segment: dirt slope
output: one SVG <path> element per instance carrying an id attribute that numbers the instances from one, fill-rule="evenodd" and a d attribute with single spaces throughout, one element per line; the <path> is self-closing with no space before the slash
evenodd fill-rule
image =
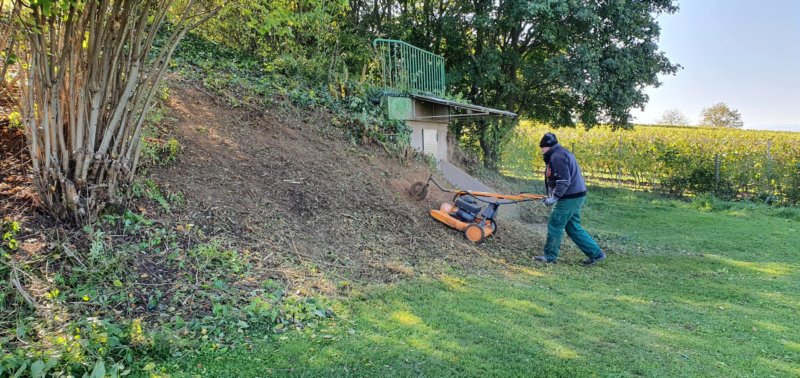
<path id="1" fill-rule="evenodd" d="M 19 129 L 10 129 L 4 126 L 0 126 L 0 218 L 11 217 L 18 221 L 35 219 L 39 222 L 38 205 L 38 198 L 32 185 L 32 178 L 29 171 L 29 158 L 25 143 L 25 137 L 23 131 Z M 42 216 L 40 221 L 47 221 Z"/>
<path id="2" fill-rule="evenodd" d="M 189 83 L 173 84 L 166 124 L 184 148 L 177 162 L 167 167 L 153 169 L 149 175 L 167 190 L 184 193 L 186 205 L 172 212 L 177 221 L 198 225 L 207 233 L 230 241 L 236 248 L 263 256 L 263 269 L 266 274 L 291 283 L 307 283 L 318 289 L 330 290 L 345 281 L 385 282 L 421 273 L 434 273 L 452 266 L 483 270 L 499 261 L 522 262 L 541 247 L 541 238 L 514 222 L 501 223 L 498 235 L 477 247 L 467 243 L 460 234 L 433 221 L 426 212 L 448 198 L 446 194 L 433 193 L 423 202 L 412 201 L 404 191 L 413 181 L 426 179 L 430 170 L 420 162 L 404 166 L 381 150 L 352 145 L 337 129 L 330 127 L 331 116 L 323 112 L 302 111 L 295 109 L 260 112 L 246 109 L 233 109 Z"/>

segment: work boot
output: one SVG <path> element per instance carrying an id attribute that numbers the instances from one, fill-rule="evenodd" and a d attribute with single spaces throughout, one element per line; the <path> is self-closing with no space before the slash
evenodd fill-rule
<path id="1" fill-rule="evenodd" d="M 557 260 L 549 260 L 545 257 L 547 256 L 536 256 L 532 258 L 534 262 L 550 264 L 556 264 L 557 262 Z"/>
<path id="2" fill-rule="evenodd" d="M 601 251 L 599 256 L 595 258 L 589 258 L 581 262 L 585 266 L 591 266 L 596 264 L 604 260 L 605 260 L 606 256 L 604 252 Z"/>

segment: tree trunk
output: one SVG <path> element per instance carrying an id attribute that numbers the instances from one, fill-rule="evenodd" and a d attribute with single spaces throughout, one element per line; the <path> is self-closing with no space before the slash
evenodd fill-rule
<path id="1" fill-rule="evenodd" d="M 497 126 L 494 121 L 490 120 L 482 119 L 477 121 L 478 131 L 480 136 L 479 143 L 483 156 L 483 163 L 486 168 L 494 171 L 497 170 L 497 164 L 499 160 L 499 147 L 496 139 Z"/>
<path id="2" fill-rule="evenodd" d="M 480 140 L 480 145 L 483 155 L 483 161 L 484 167 L 490 170 L 495 171 L 497 170 L 498 156 L 497 152 L 497 148 L 491 142 L 486 139 L 482 137 Z"/>

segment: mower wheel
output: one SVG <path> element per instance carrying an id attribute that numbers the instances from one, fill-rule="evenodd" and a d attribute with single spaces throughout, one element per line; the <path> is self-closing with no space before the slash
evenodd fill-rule
<path id="1" fill-rule="evenodd" d="M 475 224 L 470 224 L 465 228 L 464 233 L 466 238 L 474 243 L 479 243 L 484 239 L 485 235 L 483 228 Z"/>
<path id="2" fill-rule="evenodd" d="M 428 186 L 425 182 L 415 181 L 409 189 L 409 194 L 414 200 L 421 201 L 426 198 L 428 191 Z"/>

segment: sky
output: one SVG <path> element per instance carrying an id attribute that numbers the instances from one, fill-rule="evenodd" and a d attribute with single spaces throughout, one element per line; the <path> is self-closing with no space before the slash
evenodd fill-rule
<path id="1" fill-rule="evenodd" d="M 671 15 L 660 15 L 658 19 L 662 29 L 659 47 L 673 63 L 679 64 L 683 67 L 675 76 L 660 76 L 661 87 L 646 89 L 650 99 L 644 111 L 632 111 L 637 123 L 654 123 L 669 109 L 678 108 L 694 125 L 699 121 L 701 109 L 722 101 L 741 113 L 745 128 L 800 131 L 800 0 L 679 0 L 680 11 Z"/>

